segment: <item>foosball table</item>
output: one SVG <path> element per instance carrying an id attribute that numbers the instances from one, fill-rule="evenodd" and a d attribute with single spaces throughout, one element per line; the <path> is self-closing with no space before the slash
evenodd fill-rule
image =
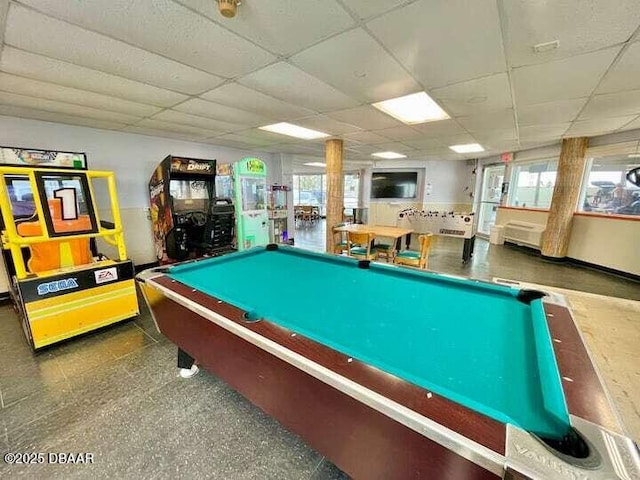
<path id="1" fill-rule="evenodd" d="M 415 233 L 432 233 L 436 235 L 463 238 L 464 242 L 462 259 L 463 263 L 467 263 L 473 254 L 476 232 L 475 214 L 473 212 L 469 213 L 418 210 L 410 207 L 399 212 L 396 223 L 398 227 L 413 229 Z"/>

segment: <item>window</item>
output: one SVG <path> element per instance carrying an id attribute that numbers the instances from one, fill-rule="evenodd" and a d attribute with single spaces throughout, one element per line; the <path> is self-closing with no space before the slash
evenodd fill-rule
<path id="1" fill-rule="evenodd" d="M 293 175 L 293 201 L 294 205 L 304 205 L 319 206 L 322 215 L 325 215 L 326 209 L 326 174 L 308 174 L 306 175 Z M 344 174 L 344 206 L 348 208 L 358 207 L 359 201 L 360 174 L 358 172 Z"/>
<path id="2" fill-rule="evenodd" d="M 640 187 L 635 186 L 626 179 L 626 174 L 634 168 L 640 167 L 640 158 L 632 157 L 625 153 L 620 154 L 596 157 L 590 159 L 588 167 L 583 184 L 581 199 L 579 205 L 579 211 L 608 214 L 640 215 Z"/>
<path id="3" fill-rule="evenodd" d="M 344 175 L 344 206 L 347 208 L 355 208 L 359 206 L 359 195 L 360 177 L 359 173 L 350 173 Z"/>
<path id="4" fill-rule="evenodd" d="M 525 164 L 514 164 L 512 168 L 510 193 L 508 199 L 508 205 L 515 207 L 549 209 L 556 181 L 557 169 L 557 159 L 548 159 Z"/>

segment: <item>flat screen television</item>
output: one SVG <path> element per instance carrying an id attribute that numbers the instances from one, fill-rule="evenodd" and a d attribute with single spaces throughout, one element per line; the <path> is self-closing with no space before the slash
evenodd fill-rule
<path id="1" fill-rule="evenodd" d="M 373 172 L 372 177 L 372 181 L 371 198 L 381 199 L 386 198 L 403 198 L 412 199 L 416 198 L 418 174 L 417 172 Z"/>

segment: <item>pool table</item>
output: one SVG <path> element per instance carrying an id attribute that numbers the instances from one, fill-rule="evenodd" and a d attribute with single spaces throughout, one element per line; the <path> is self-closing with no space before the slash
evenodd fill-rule
<path id="1" fill-rule="evenodd" d="M 637 447 L 625 432 L 572 317 L 569 306 L 557 295 L 337 256 L 309 252 L 285 246 L 270 245 L 238 253 L 147 270 L 136 277 L 159 330 L 179 347 L 178 366 L 189 369 L 194 362 L 222 379 L 354 478 L 371 479 L 486 479 L 492 478 L 533 479 L 625 479 L 640 478 L 640 464 Z"/>

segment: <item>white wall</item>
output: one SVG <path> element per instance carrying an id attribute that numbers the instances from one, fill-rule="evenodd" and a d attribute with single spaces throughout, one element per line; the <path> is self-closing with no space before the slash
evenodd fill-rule
<path id="1" fill-rule="evenodd" d="M 589 263 L 640 276 L 640 261 L 638 261 L 638 244 L 640 240 L 640 219 L 575 214 L 573 218 L 572 230 L 568 248 L 567 257 Z M 498 208 L 496 225 L 502 225 L 510 221 L 522 221 L 546 226 L 549 212 L 524 209 L 504 208 Z"/>
<path id="2" fill-rule="evenodd" d="M 116 177 L 123 224 L 129 257 L 138 265 L 156 261 L 151 238 L 151 225 L 145 210 L 148 206 L 148 190 L 147 183 L 152 172 L 159 162 L 169 154 L 196 158 L 215 159 L 222 163 L 232 163 L 247 156 L 257 156 L 266 162 L 269 171 L 275 166 L 274 171 L 277 175 L 281 175 L 280 165 L 274 165 L 273 154 L 239 150 L 201 143 L 74 126 L 10 117 L 0 116 L 0 146 L 21 147 L 86 152 L 89 169 L 114 171 Z"/>
<path id="3" fill-rule="evenodd" d="M 362 180 L 365 185 L 363 192 L 363 204 L 370 206 L 369 222 L 386 225 L 395 225 L 397 214 L 400 210 L 411 207 L 426 210 L 471 211 L 473 203 L 473 193 L 475 189 L 475 178 L 473 174 L 474 165 L 465 161 L 439 161 L 435 160 L 423 161 L 396 161 L 377 161 L 374 167 L 365 169 Z M 418 196 L 414 201 L 402 200 L 388 200 L 370 199 L 370 189 L 372 172 L 381 170 L 392 171 L 418 171 Z"/>

